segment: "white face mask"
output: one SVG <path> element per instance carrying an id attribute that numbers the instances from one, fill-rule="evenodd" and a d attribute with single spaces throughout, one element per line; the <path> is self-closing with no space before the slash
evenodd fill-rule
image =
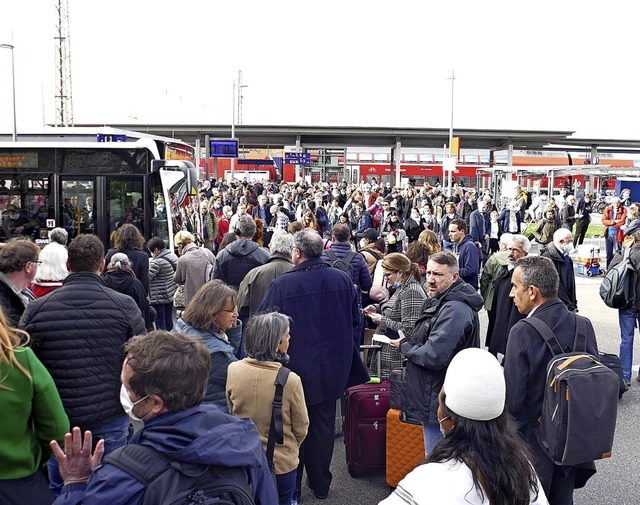
<path id="1" fill-rule="evenodd" d="M 364 248 L 367 244 L 366 239 L 361 239 L 359 242 L 359 244 L 360 248 Z"/>
<path id="2" fill-rule="evenodd" d="M 573 249 L 573 242 L 567 242 L 569 243 L 565 243 L 563 247 L 563 251 L 567 254 L 569 254 Z"/>
<path id="3" fill-rule="evenodd" d="M 451 418 L 451 416 L 448 416 L 438 420 L 440 432 L 445 439 L 447 436 L 451 431 L 452 430 L 447 431 L 443 428 L 441 423 L 446 420 Z"/>
<path id="4" fill-rule="evenodd" d="M 139 403 L 140 403 L 148 398 L 148 395 L 134 403 L 131 400 L 124 386 L 122 384 L 120 394 L 120 401 L 124 411 L 128 414 L 131 419 L 135 421 L 144 422 L 144 420 L 136 416 L 133 412 L 133 408 Z"/>

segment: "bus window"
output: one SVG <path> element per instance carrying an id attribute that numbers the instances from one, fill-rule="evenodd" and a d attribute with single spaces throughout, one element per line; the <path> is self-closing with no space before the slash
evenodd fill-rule
<path id="1" fill-rule="evenodd" d="M 5 240 L 16 237 L 27 237 L 33 240 L 39 237 L 41 228 L 46 230 L 46 220 L 49 214 L 48 199 L 49 193 L 48 189 L 49 185 L 47 175 L 41 174 L 28 174 L 18 171 L 9 173 L 4 169 L 0 175 L 0 202 L 2 213 L 2 227 L 0 231 L 0 239 Z M 15 206 L 16 212 L 6 212 L 9 205 Z"/>
<path id="2" fill-rule="evenodd" d="M 144 222 L 143 189 L 143 179 L 139 177 L 112 177 L 107 180 L 107 201 L 106 212 L 108 220 L 108 229 L 110 241 L 112 244 L 113 234 L 122 224 L 128 223 L 134 224 L 145 237 Z"/>
<path id="3" fill-rule="evenodd" d="M 61 223 L 57 223 L 68 232 L 69 240 L 82 233 L 96 234 L 96 230 L 95 221 L 97 216 L 94 204 L 96 200 L 95 195 L 95 180 L 92 178 L 74 179 L 64 178 L 61 182 L 61 211 L 60 215 Z"/>

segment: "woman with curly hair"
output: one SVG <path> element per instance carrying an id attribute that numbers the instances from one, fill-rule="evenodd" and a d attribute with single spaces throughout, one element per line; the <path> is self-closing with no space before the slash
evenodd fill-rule
<path id="1" fill-rule="evenodd" d="M 2 407 L 2 422 L 0 428 L 0 500 L 3 504 L 12 505 L 29 503 L 38 504 L 51 504 L 54 498 L 49 489 L 45 474 L 49 457 L 53 454 L 49 444 L 51 440 L 62 441 L 70 426 L 55 384 L 50 374 L 28 345 L 29 335 L 8 325 L 4 313 L 0 309 L 0 403 Z"/>
<path id="2" fill-rule="evenodd" d="M 252 240 L 257 243 L 260 247 L 264 247 L 264 225 L 262 219 L 258 218 L 253 218 L 255 223 L 256 223 L 256 231 L 254 235 Z"/>
<path id="3" fill-rule="evenodd" d="M 145 239 L 136 226 L 132 224 L 124 224 L 114 233 L 114 247 L 109 249 L 105 257 L 105 267 L 103 273 L 106 273 L 107 268 L 113 255 L 120 252 L 126 254 L 131 261 L 132 266 L 132 270 L 138 280 L 142 283 L 146 294 L 148 294 L 150 278 L 149 273 L 149 255 L 145 248 Z"/>
<path id="4" fill-rule="evenodd" d="M 487 351 L 476 348 L 469 348 L 461 351 L 453 358 L 447 370 L 443 387 L 439 395 L 438 417 L 443 439 L 429 455 L 425 463 L 417 467 L 400 482 L 393 493 L 378 505 L 405 505 L 409 503 L 456 503 L 476 505 L 548 505 L 547 499 L 534 469 L 528 458 L 527 448 L 509 422 L 505 405 L 506 389 L 503 371 L 496 358 Z"/>
<path id="5" fill-rule="evenodd" d="M 321 230 L 316 218 L 314 210 L 307 208 L 303 213 L 301 218 L 301 222 L 304 228 L 310 228 L 316 230 L 321 235 Z"/>

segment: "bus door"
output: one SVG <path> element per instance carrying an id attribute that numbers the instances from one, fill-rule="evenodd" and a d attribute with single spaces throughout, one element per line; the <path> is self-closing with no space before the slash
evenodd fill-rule
<path id="1" fill-rule="evenodd" d="M 69 177 L 60 177 L 60 185 L 58 209 L 58 217 L 55 225 L 63 228 L 67 231 L 69 240 L 70 240 L 82 233 L 95 234 L 97 233 L 96 221 L 99 214 L 96 205 L 98 200 L 96 197 L 96 177 L 84 177 L 73 176 Z"/>
<path id="2" fill-rule="evenodd" d="M 193 188 L 189 188 L 190 184 L 182 171 L 173 167 L 163 167 L 158 170 L 159 178 L 153 180 L 152 193 L 154 214 L 151 219 L 151 233 L 164 239 L 167 249 L 174 250 L 173 238 L 178 231 L 184 230 L 192 233 L 198 242 L 202 239 L 202 222 L 197 194 L 193 195 Z"/>

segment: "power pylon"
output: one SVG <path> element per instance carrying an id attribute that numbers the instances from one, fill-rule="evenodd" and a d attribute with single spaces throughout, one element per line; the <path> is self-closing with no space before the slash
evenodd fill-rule
<path id="1" fill-rule="evenodd" d="M 69 21 L 68 0 L 57 0 L 56 8 L 57 14 L 57 23 L 55 40 L 56 44 L 56 64 L 55 105 L 56 109 L 55 126 L 73 126 L 72 82 L 71 75 L 71 61 Z"/>

